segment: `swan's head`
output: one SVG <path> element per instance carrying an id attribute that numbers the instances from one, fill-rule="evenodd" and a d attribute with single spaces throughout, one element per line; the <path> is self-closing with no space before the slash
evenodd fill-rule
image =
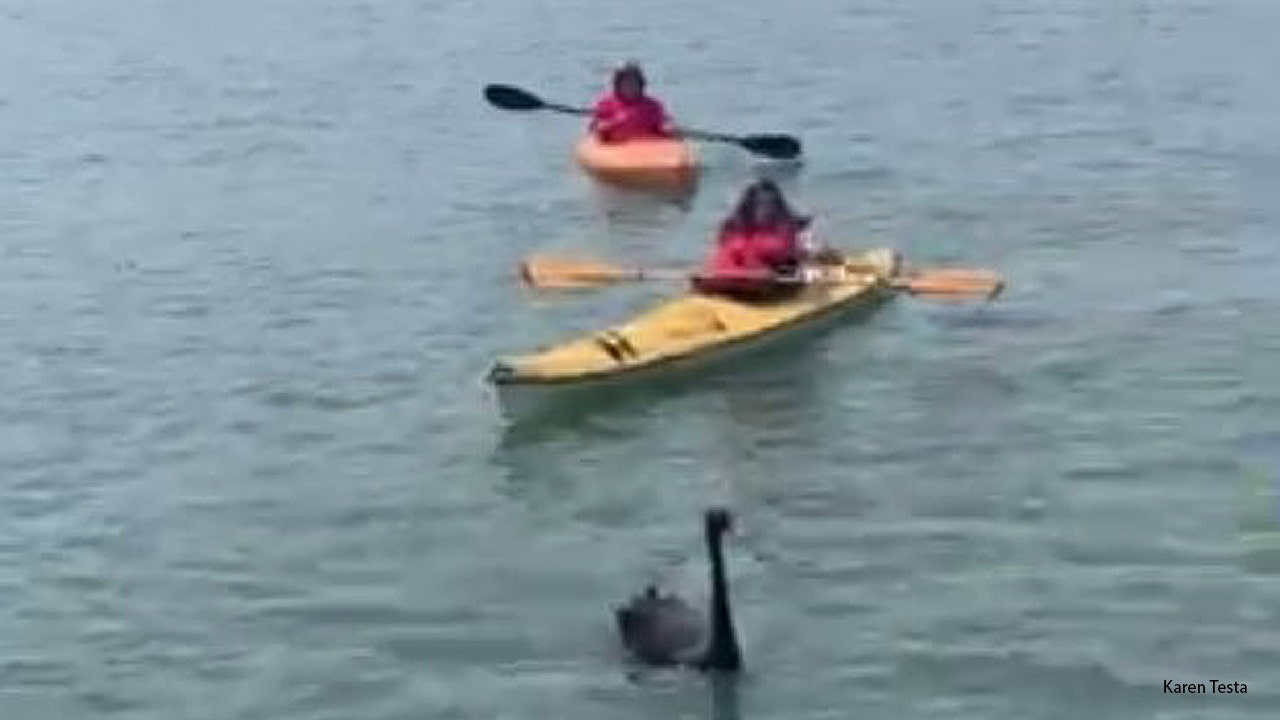
<path id="1" fill-rule="evenodd" d="M 714 507 L 707 510 L 704 516 L 705 526 L 708 533 L 715 536 L 721 535 L 732 530 L 732 518 L 728 510 L 720 507 Z"/>

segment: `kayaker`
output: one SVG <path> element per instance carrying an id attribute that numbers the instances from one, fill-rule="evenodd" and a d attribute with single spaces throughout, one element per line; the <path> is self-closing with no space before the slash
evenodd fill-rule
<path id="1" fill-rule="evenodd" d="M 612 75 L 611 92 L 600 98 L 594 106 L 590 129 L 602 142 L 614 143 L 643 138 L 669 137 L 673 134 L 670 120 L 661 102 L 645 94 L 646 79 L 640 65 L 629 61 L 616 69 Z"/>
<path id="2" fill-rule="evenodd" d="M 765 178 L 746 188 L 735 208 L 721 226 L 715 248 L 704 267 L 704 274 L 694 279 L 694 288 L 705 293 L 728 295 L 739 299 L 765 301 L 785 298 L 798 292 L 804 285 L 799 271 L 805 262 L 829 263 L 840 262 L 840 254 L 832 250 L 811 251 L 803 234 L 812 219 L 794 212 L 776 184 Z"/>

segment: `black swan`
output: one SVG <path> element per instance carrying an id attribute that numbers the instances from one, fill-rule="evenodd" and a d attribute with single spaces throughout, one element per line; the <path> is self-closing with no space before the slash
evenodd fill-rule
<path id="1" fill-rule="evenodd" d="M 703 616 L 678 597 L 671 595 L 661 596 L 654 585 L 647 586 L 643 593 L 632 598 L 628 606 L 615 608 L 616 624 L 624 646 L 636 659 L 651 665 L 688 665 L 703 670 L 739 671 L 742 666 L 741 655 L 730 611 L 721 544 L 722 535 L 731 528 L 731 517 L 725 509 L 713 508 L 704 513 L 705 538 L 710 564 L 711 589 L 708 628 Z"/>

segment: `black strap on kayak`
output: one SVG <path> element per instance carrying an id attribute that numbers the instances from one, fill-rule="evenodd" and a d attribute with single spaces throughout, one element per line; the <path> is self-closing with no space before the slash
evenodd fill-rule
<path id="1" fill-rule="evenodd" d="M 631 357 L 637 357 L 639 354 L 637 350 L 623 334 L 613 330 L 608 331 L 612 338 L 618 347 L 627 355 Z"/>
<path id="2" fill-rule="evenodd" d="M 636 358 L 639 354 L 637 350 L 622 334 L 612 330 L 606 330 L 596 337 L 596 343 L 616 362 L 622 363 L 628 356 Z"/>
<path id="3" fill-rule="evenodd" d="M 622 351 L 615 344 L 613 340 L 605 334 L 601 334 L 595 338 L 595 342 L 616 362 L 621 363 L 624 359 Z"/>

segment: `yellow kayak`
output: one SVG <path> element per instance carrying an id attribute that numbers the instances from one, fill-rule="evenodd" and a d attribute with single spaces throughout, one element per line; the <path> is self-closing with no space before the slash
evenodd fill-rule
<path id="1" fill-rule="evenodd" d="M 821 268 L 822 277 L 791 298 L 766 304 L 748 303 L 692 291 L 667 301 L 622 324 L 533 353 L 499 360 L 488 374 L 505 406 L 524 405 L 523 395 L 536 395 L 549 389 L 603 385 L 644 376 L 755 347 L 840 317 L 843 311 L 873 305 L 892 295 L 891 280 L 899 269 L 899 256 L 891 249 L 876 249 L 849 258 L 844 264 Z"/>
<path id="2" fill-rule="evenodd" d="M 680 139 L 655 139 L 633 140 L 621 143 L 603 143 L 590 134 L 580 140 L 575 149 L 575 158 L 582 167 L 597 178 L 617 185 L 665 189 L 685 188 L 696 181 L 699 169 L 698 155 L 692 144 Z"/>

